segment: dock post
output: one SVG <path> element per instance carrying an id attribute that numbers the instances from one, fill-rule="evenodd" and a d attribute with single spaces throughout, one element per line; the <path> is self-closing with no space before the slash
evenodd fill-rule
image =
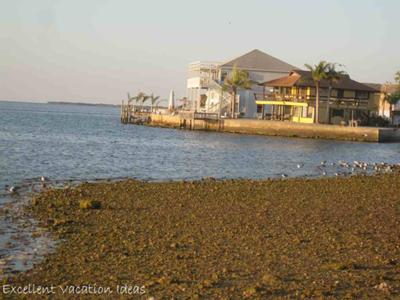
<path id="1" fill-rule="evenodd" d="M 124 123 L 124 119 L 123 121 L 124 115 L 123 117 L 124 111 L 124 102 L 122 99 L 120 114 L 120 119 L 121 123 Z"/>

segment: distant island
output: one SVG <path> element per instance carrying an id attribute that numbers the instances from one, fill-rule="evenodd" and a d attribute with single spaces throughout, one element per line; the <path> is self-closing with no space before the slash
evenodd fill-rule
<path id="1" fill-rule="evenodd" d="M 65 105 L 76 105 L 93 106 L 101 106 L 114 107 L 118 107 L 121 105 L 116 104 L 112 104 L 94 103 L 88 103 L 76 102 L 72 102 L 54 101 L 48 101 L 47 104 Z"/>

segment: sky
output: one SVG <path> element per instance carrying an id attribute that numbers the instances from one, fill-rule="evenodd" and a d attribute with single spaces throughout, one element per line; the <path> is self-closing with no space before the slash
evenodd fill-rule
<path id="1" fill-rule="evenodd" d="M 398 14 L 400 10 L 400 0 L 288 0 L 284 1 L 256 0 L 237 1 L 233 0 L 178 0 L 160 1 L 114 0 L 0 0 L 0 100 L 12 100 L 42 102 L 51 101 L 62 101 L 118 104 L 126 97 L 127 91 L 134 95 L 140 91 L 167 98 L 170 90 L 174 90 L 177 97 L 185 96 L 187 67 L 190 62 L 199 60 L 218 61 L 227 61 L 254 49 L 258 49 L 300 68 L 306 63 L 314 64 L 322 60 L 343 64 L 352 78 L 359 81 L 382 83 L 393 80 L 395 72 L 400 70 L 400 47 Z"/>

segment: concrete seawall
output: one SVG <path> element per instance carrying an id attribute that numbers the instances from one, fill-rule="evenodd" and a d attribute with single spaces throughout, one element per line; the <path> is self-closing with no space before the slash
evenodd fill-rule
<path id="1" fill-rule="evenodd" d="M 289 122 L 263 120 L 245 119 L 223 119 L 219 120 L 205 119 L 196 119 L 184 117 L 177 115 L 163 115 L 151 114 L 149 124 L 147 125 L 154 126 L 176 128 L 195 130 L 205 130 L 227 132 L 233 133 L 252 134 L 272 136 L 299 137 L 344 140 L 368 142 L 400 142 L 400 129 L 368 127 L 348 127 L 332 125 L 314 124 L 305 124 Z"/>

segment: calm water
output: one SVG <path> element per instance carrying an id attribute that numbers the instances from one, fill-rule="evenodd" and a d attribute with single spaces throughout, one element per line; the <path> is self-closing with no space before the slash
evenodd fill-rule
<path id="1" fill-rule="evenodd" d="M 221 178 L 233 178 L 244 177 L 259 178 L 279 176 L 283 172 L 291 176 L 320 175 L 320 171 L 314 167 L 322 160 L 333 161 L 343 160 L 348 161 L 361 160 L 369 162 L 378 162 L 383 161 L 393 163 L 400 161 L 400 144 L 380 144 L 253 136 L 172 130 L 119 124 L 119 108 L 0 102 L 0 187 L 9 184 L 18 184 L 27 179 L 36 179 L 43 175 L 52 180 L 87 180 L 99 178 L 107 178 L 132 177 L 158 180 L 188 178 L 196 179 L 206 176 Z M 304 168 L 297 169 L 297 163 L 304 163 Z"/>
<path id="2" fill-rule="evenodd" d="M 320 161 L 325 160 L 329 162 L 362 160 L 368 162 L 377 162 L 400 163 L 400 144 L 380 144 L 253 136 L 172 130 L 119 124 L 119 108 L 67 105 L 56 105 L 6 102 L 0 102 L 0 206 L 13 198 L 7 196 L 4 189 L 5 185 L 29 186 L 34 183 L 43 175 L 49 178 L 52 182 L 70 180 L 80 181 L 107 178 L 135 177 L 141 179 L 162 180 L 187 178 L 196 179 L 208 176 L 219 178 L 253 178 L 280 177 L 282 173 L 292 176 L 321 176 Z M 33 242 L 21 233 L 21 224 L 16 224 L 15 219 L 4 214 L 0 219 L 0 268 L 8 254 L 31 249 L 40 256 L 39 248 L 44 242 L 36 240 Z M 333 175 L 339 167 L 330 167 L 327 175 Z M 23 242 L 12 240 L 18 233 Z M 305 165 L 300 168 L 296 167 L 298 163 Z"/>

